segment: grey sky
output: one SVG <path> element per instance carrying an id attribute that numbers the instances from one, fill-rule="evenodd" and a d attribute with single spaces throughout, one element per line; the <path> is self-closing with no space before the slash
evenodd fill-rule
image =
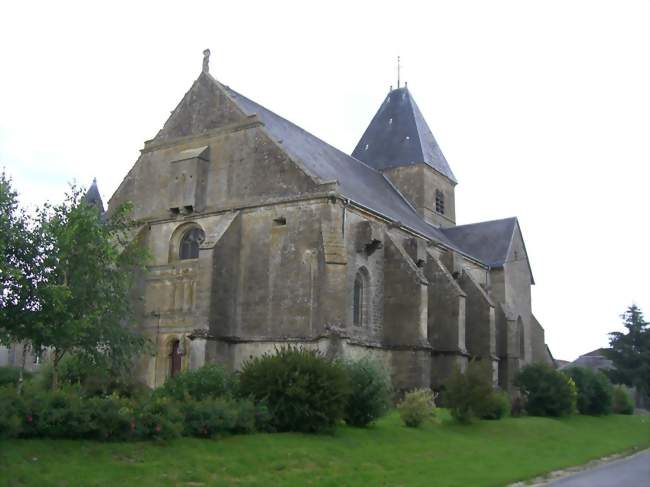
<path id="1" fill-rule="evenodd" d="M 3 6 L 0 39 L 0 162 L 13 177 L 25 205 L 60 200 L 69 180 L 87 186 L 95 176 L 106 201 L 136 160 L 145 139 L 152 138 L 200 72 L 203 48 L 212 48 L 211 72 L 219 80 L 347 152 L 351 152 L 390 87 L 396 84 L 395 56 L 402 56 L 402 73 L 458 179 L 457 216 L 459 224 L 512 216 L 519 216 L 537 285 L 533 288 L 533 310 L 544 327 L 555 358 L 570 359 L 607 343 L 607 332 L 621 327 L 618 315 L 634 301 L 650 315 L 650 199 L 649 4 L 648 0 L 466 1 L 420 2 L 191 2 L 9 2 Z"/>

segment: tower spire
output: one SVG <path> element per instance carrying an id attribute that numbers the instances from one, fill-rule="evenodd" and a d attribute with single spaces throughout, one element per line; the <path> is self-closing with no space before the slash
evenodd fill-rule
<path id="1" fill-rule="evenodd" d="M 207 74 L 208 72 L 209 74 L 209 66 L 210 50 L 206 48 L 203 52 L 203 57 L 202 72 Z"/>
<path id="2" fill-rule="evenodd" d="M 400 67 L 401 69 L 400 62 L 400 56 L 398 56 L 397 59 L 397 87 L 399 90 L 400 86 Z"/>

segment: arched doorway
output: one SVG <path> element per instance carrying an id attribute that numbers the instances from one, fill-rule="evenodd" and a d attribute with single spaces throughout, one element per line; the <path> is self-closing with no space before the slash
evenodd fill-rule
<path id="1" fill-rule="evenodd" d="M 170 369 L 170 376 L 173 377 L 181 371 L 181 357 L 180 342 L 177 338 L 171 342 L 169 359 Z"/>

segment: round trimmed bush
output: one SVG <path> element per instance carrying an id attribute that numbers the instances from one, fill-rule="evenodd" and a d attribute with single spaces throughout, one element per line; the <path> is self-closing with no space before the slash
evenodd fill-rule
<path id="1" fill-rule="evenodd" d="M 601 372 L 594 371 L 584 367 L 574 366 L 562 371 L 573 380 L 576 386 L 577 394 L 577 408 L 580 414 L 591 415 L 603 415 L 611 413 L 613 395 L 612 386 L 608 378 Z"/>
<path id="2" fill-rule="evenodd" d="M 359 427 L 365 427 L 380 417 L 386 414 L 390 408 L 392 395 L 392 386 L 389 373 L 380 363 L 368 358 L 364 358 L 354 362 L 347 362 L 345 366 L 350 382 L 351 391 L 346 404 L 344 418 L 347 424 Z"/>
<path id="3" fill-rule="evenodd" d="M 621 385 L 617 385 L 613 387 L 613 394 L 612 409 L 615 414 L 621 414 L 630 415 L 634 413 L 634 403 L 632 398 L 625 387 L 626 386 Z"/>
<path id="4" fill-rule="evenodd" d="M 535 416 L 561 416 L 571 414 L 576 410 L 576 386 L 572 379 L 548 365 L 544 364 L 530 364 L 520 370 L 515 379 L 515 384 L 520 390 L 525 400 L 525 409 L 528 414 Z"/>
<path id="5" fill-rule="evenodd" d="M 255 402 L 265 404 L 268 408 L 271 418 L 271 426 L 278 431 L 318 432 L 333 428 L 343 417 L 350 389 L 349 381 L 343 365 L 329 360 L 317 351 L 293 347 L 281 347 L 272 354 L 266 354 L 246 361 L 241 369 L 239 388 L 240 396 L 252 398 Z"/>
<path id="6" fill-rule="evenodd" d="M 403 423 L 408 427 L 418 427 L 425 421 L 433 417 L 434 415 L 435 404 L 433 392 L 429 389 L 416 389 L 405 394 L 403 400 L 398 403 L 397 408 Z"/>

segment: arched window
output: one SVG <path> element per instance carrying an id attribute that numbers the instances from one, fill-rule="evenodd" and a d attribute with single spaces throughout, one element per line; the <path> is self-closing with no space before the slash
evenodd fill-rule
<path id="1" fill-rule="evenodd" d="M 353 292 L 353 324 L 356 326 L 362 326 L 367 323 L 368 307 L 368 281 L 367 272 L 364 267 L 357 272 L 355 278 Z"/>
<path id="2" fill-rule="evenodd" d="M 436 212 L 443 214 L 445 213 L 445 209 L 444 194 L 442 191 L 437 189 L 435 193 L 435 200 Z"/>
<path id="3" fill-rule="evenodd" d="M 173 377 L 178 374 L 181 370 L 181 359 L 180 340 L 176 339 L 171 342 L 170 346 L 169 365 L 170 376 Z"/>
<path id="4" fill-rule="evenodd" d="M 186 232 L 181 239 L 179 250 L 179 257 L 181 260 L 198 258 L 200 245 L 205 239 L 204 231 L 199 228 L 194 227 Z"/>

